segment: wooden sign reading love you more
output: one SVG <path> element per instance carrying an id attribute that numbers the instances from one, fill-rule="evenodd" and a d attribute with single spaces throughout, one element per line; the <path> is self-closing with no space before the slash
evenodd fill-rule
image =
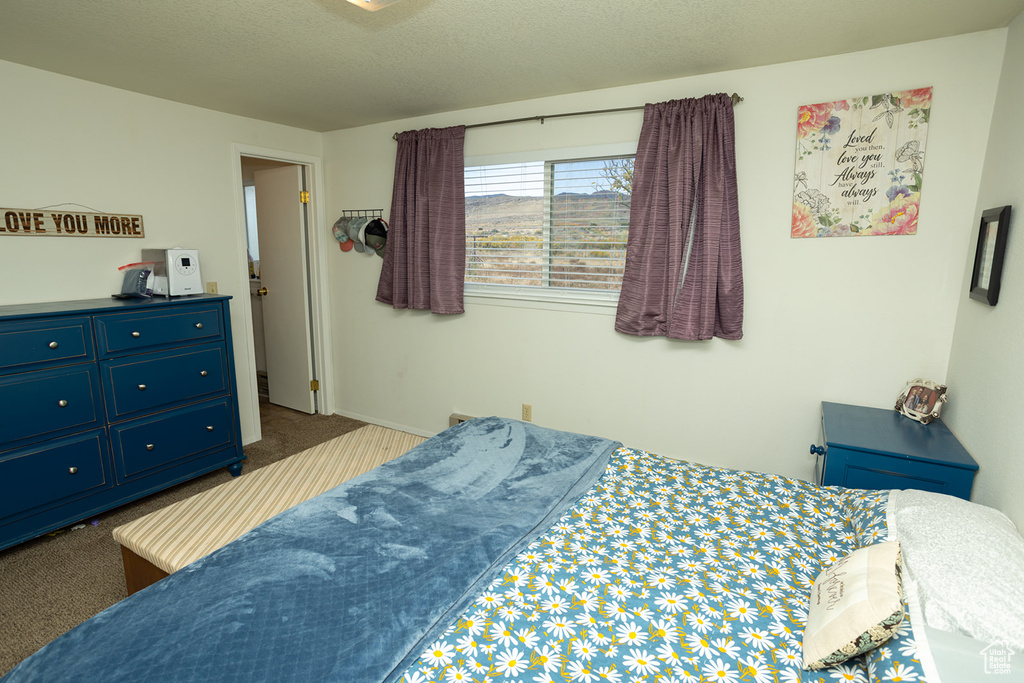
<path id="1" fill-rule="evenodd" d="M 110 237 L 141 238 L 145 236 L 142 215 L 88 213 L 33 209 L 0 208 L 3 219 L 0 223 L 0 235 L 78 237 Z"/>

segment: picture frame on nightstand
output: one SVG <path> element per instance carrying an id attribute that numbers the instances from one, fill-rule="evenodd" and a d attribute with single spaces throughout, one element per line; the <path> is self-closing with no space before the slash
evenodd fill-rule
<path id="1" fill-rule="evenodd" d="M 978 239 L 969 294 L 970 298 L 995 306 L 998 301 L 1005 250 L 1010 220 L 1011 205 L 985 210 L 981 217 Z"/>
<path id="2" fill-rule="evenodd" d="M 907 417 L 922 423 L 926 424 L 939 417 L 941 407 L 947 400 L 946 393 L 947 387 L 928 380 L 918 378 L 908 382 L 898 397 L 894 409 Z"/>

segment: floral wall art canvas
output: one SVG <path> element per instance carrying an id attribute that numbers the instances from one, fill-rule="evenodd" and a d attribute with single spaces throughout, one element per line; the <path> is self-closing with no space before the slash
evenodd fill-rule
<path id="1" fill-rule="evenodd" d="M 791 234 L 793 238 L 873 235 L 916 235 L 924 171 L 925 149 L 933 88 L 928 87 L 801 106 L 798 110 L 794 198 Z"/>

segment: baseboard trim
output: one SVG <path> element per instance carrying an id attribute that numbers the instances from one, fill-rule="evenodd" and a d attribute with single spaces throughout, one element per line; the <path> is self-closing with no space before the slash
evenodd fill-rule
<path id="1" fill-rule="evenodd" d="M 424 437 L 429 438 L 437 434 L 440 430 L 433 432 L 416 428 L 410 426 L 381 419 L 377 417 L 365 415 L 357 413 L 337 411 L 334 414 L 352 419 L 360 420 L 366 422 Z"/>

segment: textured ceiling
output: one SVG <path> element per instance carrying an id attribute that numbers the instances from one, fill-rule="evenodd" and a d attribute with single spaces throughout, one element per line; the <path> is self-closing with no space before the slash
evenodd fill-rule
<path id="1" fill-rule="evenodd" d="M 831 55 L 1006 26 L 1024 7 L 1024 0 L 820 0 L 812 4 L 804 0 L 403 0 L 370 13 L 343 0 L 0 0 L 0 59 L 179 102 L 317 131 L 326 131 L 444 111 Z"/>

